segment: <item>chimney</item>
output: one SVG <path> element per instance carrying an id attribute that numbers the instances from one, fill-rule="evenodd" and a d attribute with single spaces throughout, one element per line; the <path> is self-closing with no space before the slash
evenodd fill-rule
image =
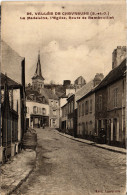
<path id="1" fill-rule="evenodd" d="M 120 64 L 126 57 L 126 46 L 117 46 L 116 50 L 115 48 L 112 54 L 112 69 L 113 69 L 119 65 L 120 65 Z"/>
<path id="2" fill-rule="evenodd" d="M 54 94 L 56 93 L 55 88 L 55 86 L 52 86 L 51 89 Z"/>
<path id="3" fill-rule="evenodd" d="M 63 82 L 63 86 L 67 86 L 71 85 L 71 81 L 69 80 L 64 80 Z"/>
<path id="4" fill-rule="evenodd" d="M 94 87 L 98 85 L 99 83 L 100 85 L 100 83 L 104 77 L 103 73 L 96 73 L 96 74 L 93 80 L 94 84 Z"/>

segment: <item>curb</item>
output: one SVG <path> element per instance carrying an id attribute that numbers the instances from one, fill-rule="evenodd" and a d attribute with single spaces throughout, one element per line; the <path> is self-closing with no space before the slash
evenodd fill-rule
<path id="1" fill-rule="evenodd" d="M 125 154 L 127 153 L 125 152 L 119 151 L 114 149 L 108 148 L 106 148 L 100 145 L 97 145 L 95 142 L 91 143 L 87 143 L 80 140 L 78 140 L 73 137 L 69 137 L 59 132 L 58 133 L 58 134 L 72 140 L 83 143 L 89 145 L 97 147 L 102 149 L 107 150 L 118 153 Z M 91 140 L 91 142 L 92 142 L 92 141 Z"/>
<path id="2" fill-rule="evenodd" d="M 36 156 L 35 159 L 34 166 L 33 167 L 25 177 L 14 187 L 11 191 L 6 194 L 6 195 L 10 195 L 16 191 L 23 183 L 24 182 L 27 180 L 30 175 L 34 170 L 36 167 Z M 36 151 L 35 150 L 35 152 L 36 152 Z"/>
<path id="3" fill-rule="evenodd" d="M 31 171 L 30 169 L 30 171 L 26 176 L 26 177 L 19 182 L 17 186 L 13 187 L 15 188 L 13 189 L 9 192 L 8 191 L 7 195 L 11 195 L 13 193 L 21 186 L 23 182 L 27 180 L 27 179 L 33 171 L 35 167 L 33 167 Z"/>

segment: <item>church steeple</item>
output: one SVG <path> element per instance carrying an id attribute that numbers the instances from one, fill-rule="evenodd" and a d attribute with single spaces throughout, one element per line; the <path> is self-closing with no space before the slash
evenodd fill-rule
<path id="1" fill-rule="evenodd" d="M 42 77 L 41 67 L 40 58 L 40 50 L 38 53 L 38 58 L 37 65 L 35 73 L 35 75 L 37 75 L 41 77 Z"/>
<path id="2" fill-rule="evenodd" d="M 33 88 L 38 89 L 45 87 L 44 86 L 44 79 L 42 75 L 41 67 L 40 56 L 40 50 L 38 53 L 38 58 L 37 62 L 36 69 L 34 76 L 32 78 L 32 82 Z"/>

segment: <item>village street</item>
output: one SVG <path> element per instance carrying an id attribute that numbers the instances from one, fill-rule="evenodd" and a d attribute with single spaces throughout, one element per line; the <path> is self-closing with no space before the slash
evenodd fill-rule
<path id="1" fill-rule="evenodd" d="M 36 129 L 38 137 L 37 156 L 37 162 L 35 170 L 33 172 L 29 177 L 15 193 L 18 194 L 24 194 L 33 195 L 37 194 L 42 195 L 72 195 L 107 194 L 113 194 L 118 195 L 125 194 L 125 165 L 126 155 L 113 152 L 75 141 L 67 138 L 59 134 L 58 130 L 52 129 Z"/>

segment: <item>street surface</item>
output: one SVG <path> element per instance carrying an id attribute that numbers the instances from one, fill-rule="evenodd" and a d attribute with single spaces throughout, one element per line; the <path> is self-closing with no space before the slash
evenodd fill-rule
<path id="1" fill-rule="evenodd" d="M 127 155 L 113 152 L 75 141 L 67 138 L 59 134 L 59 132 L 54 129 L 37 129 L 38 138 L 37 157 L 37 161 L 36 168 L 23 185 L 14 193 L 19 194 L 37 195 L 35 194 L 44 195 L 83 195 L 104 194 L 125 195 L 125 191 L 126 167 L 125 165 L 126 161 L 126 156 Z"/>

